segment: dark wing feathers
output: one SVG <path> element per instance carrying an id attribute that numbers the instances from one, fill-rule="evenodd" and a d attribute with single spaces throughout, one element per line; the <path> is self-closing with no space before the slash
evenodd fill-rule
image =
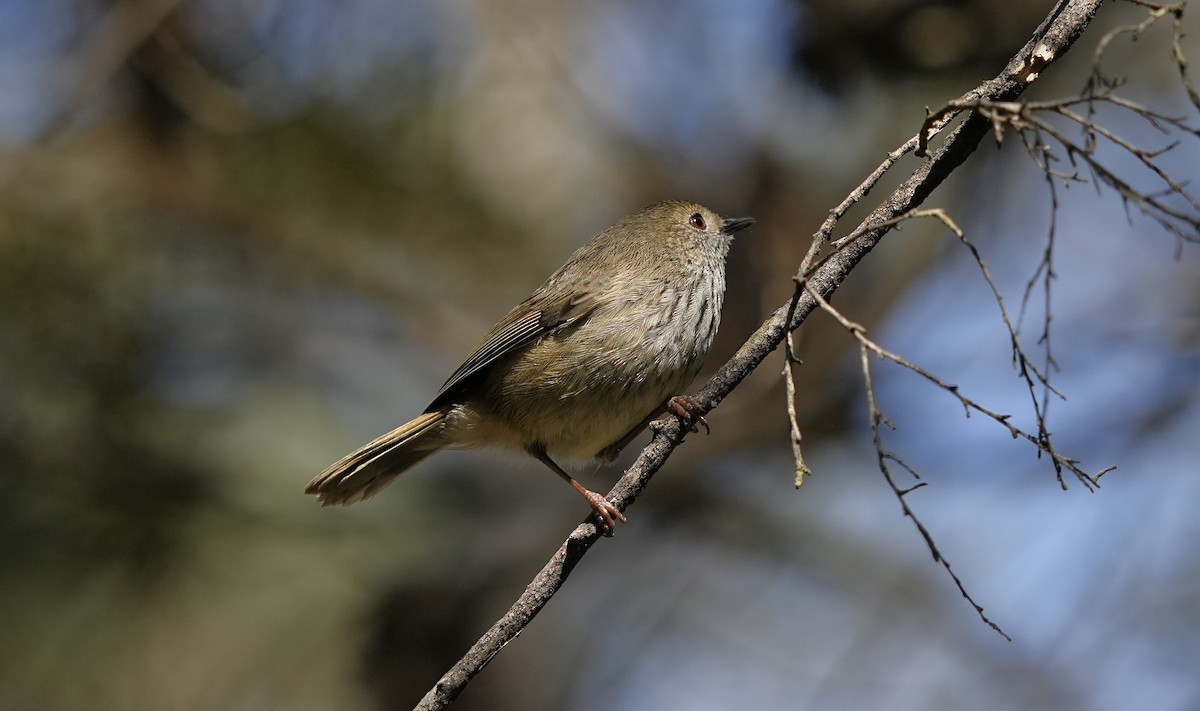
<path id="1" fill-rule="evenodd" d="M 546 331 L 542 323 L 542 313 L 535 311 L 529 311 L 494 331 L 483 341 L 449 377 L 440 390 L 439 395 L 443 394 L 503 356 L 535 340 Z"/>
<path id="2" fill-rule="evenodd" d="M 515 308 L 493 327 L 476 348 L 448 378 L 427 411 L 440 407 L 453 400 L 452 391 L 469 379 L 484 371 L 498 360 L 535 342 L 547 335 L 581 322 L 597 307 L 597 301 L 589 294 L 583 293 L 566 300 L 549 298 L 549 294 L 540 292 Z"/>

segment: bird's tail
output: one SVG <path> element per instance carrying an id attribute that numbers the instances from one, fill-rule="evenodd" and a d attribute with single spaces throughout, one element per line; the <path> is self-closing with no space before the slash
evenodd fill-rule
<path id="1" fill-rule="evenodd" d="M 418 462 L 449 444 L 443 433 L 446 410 L 425 413 L 342 458 L 312 480 L 305 489 L 306 494 L 315 495 L 323 506 L 336 505 L 346 506 L 369 498 L 377 493 L 403 472 Z"/>

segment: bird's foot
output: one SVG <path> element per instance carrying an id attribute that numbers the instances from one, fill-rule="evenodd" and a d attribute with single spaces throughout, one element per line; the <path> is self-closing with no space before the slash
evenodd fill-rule
<path id="1" fill-rule="evenodd" d="M 581 488 L 580 492 L 591 506 L 595 515 L 601 523 L 601 531 L 605 537 L 611 537 L 615 534 L 616 520 L 624 523 L 628 520 L 616 507 L 604 497 L 597 492 Z"/>
<path id="2" fill-rule="evenodd" d="M 667 411 L 678 417 L 689 427 L 691 432 L 698 432 L 697 424 L 704 426 L 706 434 L 710 433 L 710 428 L 703 415 L 704 408 L 692 396 L 682 395 L 672 397 L 667 400 L 664 406 Z"/>

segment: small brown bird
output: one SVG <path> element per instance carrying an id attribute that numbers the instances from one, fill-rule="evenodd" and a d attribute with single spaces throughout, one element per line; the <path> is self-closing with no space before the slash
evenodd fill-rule
<path id="1" fill-rule="evenodd" d="M 695 202 L 669 201 L 649 206 L 620 220 L 579 248 L 541 287 L 494 325 L 463 363 L 454 371 L 423 414 L 344 457 L 312 480 L 304 490 L 325 505 L 347 505 L 369 498 L 414 464 L 443 448 L 499 445 L 522 449 L 546 465 L 585 497 L 608 535 L 625 516 L 601 495 L 584 488 L 549 456 L 610 461 L 660 413 L 669 410 L 689 423 L 705 423 L 694 399 L 675 395 L 696 377 L 718 329 L 725 286 L 726 257 L 734 233 L 753 224 L 753 218 L 724 218 Z"/>

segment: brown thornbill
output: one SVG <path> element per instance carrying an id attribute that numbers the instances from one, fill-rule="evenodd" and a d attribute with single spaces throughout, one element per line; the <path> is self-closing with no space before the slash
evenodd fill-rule
<path id="1" fill-rule="evenodd" d="M 689 424 L 704 421 L 696 401 L 678 394 L 697 374 L 717 332 L 724 293 L 726 256 L 734 233 L 753 224 L 753 218 L 724 218 L 697 203 L 667 200 L 626 216 L 579 248 L 542 286 L 494 325 L 463 363 L 454 371 L 423 414 L 344 457 L 312 480 L 305 489 L 324 505 L 347 505 L 369 498 L 414 464 L 443 448 L 500 445 L 524 450 L 554 471 L 587 499 L 608 536 L 624 515 L 601 495 L 585 488 L 550 458 L 611 460 L 659 413 L 670 410 Z"/>

